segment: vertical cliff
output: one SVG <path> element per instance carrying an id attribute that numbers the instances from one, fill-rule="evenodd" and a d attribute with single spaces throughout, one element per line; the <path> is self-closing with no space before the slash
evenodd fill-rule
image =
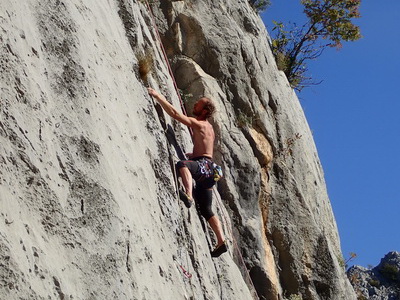
<path id="1" fill-rule="evenodd" d="M 282 73 L 278 71 L 269 47 L 268 35 L 261 20 L 245 0 L 229 1 L 211 0 L 151 1 L 152 14 L 141 0 L 40 0 L 19 1 L 3 0 L 0 4 L 0 266 L 0 299 L 284 299 L 296 295 L 305 299 L 355 299 L 355 295 L 340 264 L 341 257 L 338 233 L 327 194 L 322 170 L 312 136 L 298 100 Z M 217 134 L 216 161 L 224 167 L 225 177 L 214 192 L 215 206 L 229 241 L 229 253 L 212 260 L 209 251 L 214 242 L 212 233 L 194 208 L 188 210 L 177 198 L 173 164 L 192 148 L 188 130 L 164 114 L 147 94 L 146 84 L 160 90 L 177 108 L 180 103 L 159 44 L 154 23 L 158 29 L 179 88 L 188 107 L 199 96 L 210 96 L 219 109 L 213 121 Z M 142 79 L 139 70 L 147 62 L 149 66 L 146 83 Z M 183 269 L 193 275 L 189 279 Z"/>

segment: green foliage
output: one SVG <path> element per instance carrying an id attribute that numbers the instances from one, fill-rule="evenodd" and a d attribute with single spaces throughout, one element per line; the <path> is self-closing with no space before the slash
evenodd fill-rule
<path id="1" fill-rule="evenodd" d="M 304 11 L 310 21 L 310 25 L 307 32 L 308 38 L 312 40 L 318 37 L 322 37 L 332 42 L 327 45 L 337 47 L 341 47 L 341 41 L 355 41 L 361 37 L 359 27 L 352 23 L 351 19 L 358 18 L 360 17 L 359 8 L 361 0 L 303 0 L 301 1 L 305 8 Z"/>
<path id="2" fill-rule="evenodd" d="M 303 30 L 299 28 L 296 24 L 289 24 L 289 29 L 282 23 L 274 22 L 275 26 L 272 31 L 277 32 L 272 41 L 272 49 L 274 54 L 278 69 L 284 72 L 288 80 L 292 87 L 299 91 L 305 86 L 312 85 L 311 78 L 307 77 L 306 73 L 308 70 L 304 60 L 313 59 L 319 56 L 322 53 L 315 51 L 312 47 L 303 48 L 300 54 L 294 55 L 294 49 L 301 39 L 302 38 Z"/>
<path id="3" fill-rule="evenodd" d="M 350 251 L 349 256 L 346 260 L 343 256 L 337 256 L 338 261 L 340 266 L 345 269 L 349 268 L 348 267 L 348 263 L 353 260 L 357 257 L 357 254 L 353 252 L 351 252 Z"/>
<path id="4" fill-rule="evenodd" d="M 270 0 L 249 0 L 249 2 L 251 6 L 255 11 L 260 12 L 261 12 L 267 9 L 270 5 L 271 4 Z"/>
<path id="5" fill-rule="evenodd" d="M 338 262 L 340 266 L 344 269 L 346 266 L 345 261 L 343 257 L 344 256 L 339 255 L 341 256 L 337 256 Z"/>
<path id="6" fill-rule="evenodd" d="M 301 294 L 291 294 L 288 299 L 289 300 L 301 300 L 303 299 Z"/>
<path id="7" fill-rule="evenodd" d="M 284 71 L 292 87 L 299 91 L 305 87 L 314 84 L 319 84 L 312 81 L 312 78 L 306 76 L 307 68 L 306 61 L 315 59 L 320 56 L 326 47 L 333 47 L 340 48 L 342 45 L 341 41 L 355 41 L 361 37 L 360 28 L 352 23 L 352 19 L 360 17 L 359 8 L 361 0 L 301 0 L 308 20 L 304 25 L 300 26 L 293 24 L 286 26 L 282 23 L 278 22 L 274 22 L 275 26 L 272 31 L 276 33 L 272 41 L 272 47 L 277 63 L 279 69 Z"/>
<path id="8" fill-rule="evenodd" d="M 379 280 L 371 279 L 370 278 L 369 283 L 370 285 L 374 287 L 378 287 L 380 286 L 380 282 Z"/>
<path id="9" fill-rule="evenodd" d="M 253 123 L 255 120 L 253 115 L 249 115 L 243 112 L 242 110 L 238 109 L 237 118 L 236 120 L 237 122 L 238 127 L 242 128 L 246 127 L 250 127 L 254 124 Z"/>
<path id="10" fill-rule="evenodd" d="M 396 281 L 400 271 L 399 270 L 397 267 L 397 266 L 386 263 L 385 263 L 383 267 L 380 269 L 380 273 L 387 279 L 391 280 Z"/>
<path id="11" fill-rule="evenodd" d="M 141 3 L 146 4 L 146 2 L 150 4 L 154 4 L 155 2 L 155 0 L 139 0 Z"/>
<path id="12" fill-rule="evenodd" d="M 189 93 L 185 93 L 185 91 L 181 89 L 178 89 L 178 91 L 182 100 L 185 104 L 187 103 L 193 98 L 193 94 Z"/>

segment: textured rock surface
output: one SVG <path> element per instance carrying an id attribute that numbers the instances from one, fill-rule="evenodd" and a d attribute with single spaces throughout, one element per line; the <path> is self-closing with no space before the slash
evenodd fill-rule
<path id="1" fill-rule="evenodd" d="M 178 107 L 179 102 L 159 46 L 149 13 L 142 1 L 117 0 L 19 1 L 2 0 L 0 4 L 0 206 L 0 299 L 252 299 L 254 295 L 244 264 L 248 270 L 260 299 L 282 299 L 291 295 L 302 295 L 303 299 L 355 299 L 355 295 L 339 263 L 341 257 L 338 233 L 327 195 L 323 174 L 312 137 L 299 102 L 282 73 L 277 70 L 268 43 L 268 36 L 260 19 L 244 1 L 153 1 L 152 9 L 179 87 L 186 94 L 211 96 L 219 109 L 214 119 L 217 136 L 216 160 L 225 169 L 225 178 L 219 185 L 215 205 L 230 243 L 230 252 L 219 259 L 211 259 L 209 249 L 213 243 L 213 235 L 193 208 L 188 211 L 177 199 L 172 165 L 183 153 L 192 150 L 188 130 L 165 116 L 148 95 L 139 75 L 139 63 L 151 55 L 154 63 L 148 76 L 149 84 L 160 90 Z M 183 276 L 180 264 L 194 274 L 190 280 Z"/>
<path id="2" fill-rule="evenodd" d="M 386 255 L 376 267 L 369 269 L 358 266 L 351 267 L 347 272 L 347 274 L 356 292 L 359 299 L 388 300 L 395 300 L 400 299 L 400 252 L 391 252 Z"/>

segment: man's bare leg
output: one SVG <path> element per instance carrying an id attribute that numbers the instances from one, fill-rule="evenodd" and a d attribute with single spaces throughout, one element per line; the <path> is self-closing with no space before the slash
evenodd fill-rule
<path id="1" fill-rule="evenodd" d="M 216 235 L 217 239 L 217 244 L 216 248 L 217 248 L 223 244 L 225 240 L 224 235 L 223 237 L 223 232 L 221 224 L 217 216 L 213 215 L 208 221 L 212 229 Z"/>
<path id="2" fill-rule="evenodd" d="M 182 180 L 185 190 L 186 194 L 190 197 L 191 200 L 193 200 L 192 192 L 193 186 L 192 180 L 192 176 L 188 168 L 186 167 L 181 167 L 179 170 Z"/>

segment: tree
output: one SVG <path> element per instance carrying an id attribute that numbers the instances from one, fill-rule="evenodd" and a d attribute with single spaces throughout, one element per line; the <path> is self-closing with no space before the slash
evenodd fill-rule
<path id="1" fill-rule="evenodd" d="M 319 83 L 311 82 L 312 78 L 306 76 L 307 68 L 306 61 L 315 59 L 320 56 L 326 47 L 335 47 L 339 49 L 342 45 L 342 41 L 353 41 L 358 40 L 361 36 L 359 27 L 353 24 L 352 19 L 360 17 L 359 8 L 361 0 L 300 0 L 304 7 L 304 13 L 306 14 L 308 21 L 300 27 L 295 24 L 291 24 L 288 31 L 283 23 L 274 22 L 275 26 L 273 30 L 276 34 L 272 41 L 272 47 L 277 63 L 279 69 L 284 71 L 293 88 L 299 91 L 306 86 Z"/>

